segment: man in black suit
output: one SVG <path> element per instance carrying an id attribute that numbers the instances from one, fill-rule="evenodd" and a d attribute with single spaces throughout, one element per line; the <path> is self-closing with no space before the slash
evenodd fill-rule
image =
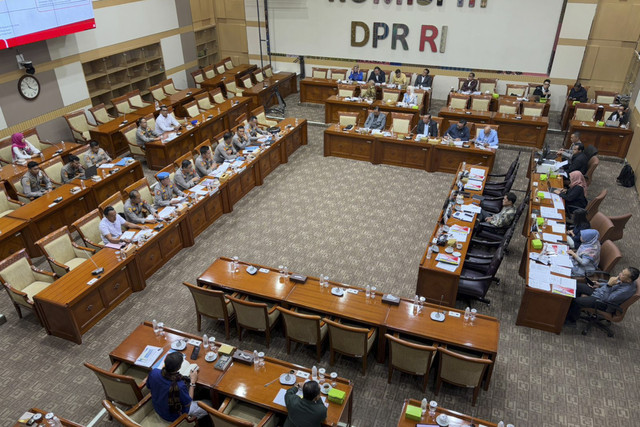
<path id="1" fill-rule="evenodd" d="M 430 137 L 438 137 L 438 126 L 437 122 L 433 121 L 431 114 L 427 114 L 423 116 L 422 115 L 417 125 L 417 134 L 426 135 Z"/>
<path id="2" fill-rule="evenodd" d="M 386 82 L 386 78 L 385 74 L 380 68 L 376 66 L 370 75 L 368 81 L 374 81 L 374 83 L 384 83 Z"/>
<path id="3" fill-rule="evenodd" d="M 475 92 L 477 89 L 479 85 L 479 81 L 475 78 L 475 74 L 476 73 L 470 72 L 468 76 L 467 80 L 464 81 L 460 89 L 460 92 Z"/>
<path id="4" fill-rule="evenodd" d="M 432 86 L 433 76 L 430 75 L 430 70 L 427 68 L 425 68 L 422 73 L 422 74 L 417 76 L 415 83 L 416 88 L 417 87 L 430 87 Z"/>
<path id="5" fill-rule="evenodd" d="M 576 82 L 574 86 L 570 91 L 568 98 L 571 99 L 576 100 L 580 102 L 586 102 L 588 99 L 587 92 L 585 88 L 583 88 L 580 82 Z"/>
<path id="6" fill-rule="evenodd" d="M 572 145 L 572 150 L 573 154 L 568 163 L 564 168 L 565 172 L 568 174 L 573 171 L 580 171 L 584 175 L 586 174 L 588 167 L 588 159 L 584 151 L 584 146 L 582 142 L 577 142 Z"/>
<path id="7" fill-rule="evenodd" d="M 543 83 L 543 85 L 539 86 L 536 87 L 533 93 L 534 98 L 535 97 L 539 97 L 537 99 L 545 98 L 546 99 L 550 98 L 550 86 L 551 82 L 550 79 L 545 79 Z"/>
<path id="8" fill-rule="evenodd" d="M 624 106 L 620 106 L 617 110 L 612 113 L 611 114 L 607 119 L 607 121 L 618 121 L 620 126 L 626 125 L 624 126 L 626 126 L 629 121 L 629 108 Z"/>

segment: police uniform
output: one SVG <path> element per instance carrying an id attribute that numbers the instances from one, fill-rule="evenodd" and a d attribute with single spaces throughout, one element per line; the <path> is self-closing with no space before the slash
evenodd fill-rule
<path id="1" fill-rule="evenodd" d="M 232 146 L 235 153 L 238 153 L 251 144 L 249 138 L 245 135 L 243 139 L 240 139 L 239 135 L 237 134 L 233 136 L 232 142 Z"/>
<path id="2" fill-rule="evenodd" d="M 91 149 L 86 153 L 85 158 L 85 163 L 87 168 L 110 162 L 112 160 L 106 152 L 101 148 L 99 148 L 97 153 L 94 153 Z"/>
<path id="3" fill-rule="evenodd" d="M 197 178 L 196 173 L 192 169 L 187 174 L 183 168 L 179 168 L 174 175 L 174 184 L 182 190 L 186 190 L 194 186 L 195 184 L 192 179 Z"/>
<path id="4" fill-rule="evenodd" d="M 143 201 L 135 205 L 130 198 L 124 203 L 124 211 L 125 219 L 130 222 L 136 224 L 144 224 L 146 217 L 150 215 L 153 215 L 157 212 L 153 208 Z"/>
<path id="5" fill-rule="evenodd" d="M 61 179 L 62 183 L 68 183 L 74 179 L 80 176 L 84 176 L 84 170 L 81 165 L 76 170 L 72 162 L 70 162 L 64 166 L 61 170 Z"/>
<path id="6" fill-rule="evenodd" d="M 259 128 L 257 124 L 255 127 L 251 127 L 251 126 L 248 122 L 245 128 L 245 133 L 249 138 L 249 140 L 253 142 L 254 141 L 260 138 L 265 135 L 268 135 L 268 132 L 264 130 Z"/>
<path id="7" fill-rule="evenodd" d="M 166 187 L 159 182 L 158 187 L 155 191 L 154 201 L 155 205 L 161 207 L 170 206 L 170 202 L 173 197 L 185 197 L 185 194 L 174 184 L 170 182 Z"/>
<path id="8" fill-rule="evenodd" d="M 41 196 L 46 193 L 46 190 L 52 190 L 52 184 L 49 178 L 40 170 L 36 176 L 32 175 L 30 171 L 28 171 L 22 176 L 21 182 L 23 189 L 24 194 L 28 197 L 36 198 Z"/>
<path id="9" fill-rule="evenodd" d="M 194 160 L 196 171 L 200 177 L 204 177 L 212 173 L 214 169 L 214 163 L 213 159 L 208 159 L 201 155 Z"/>
<path id="10" fill-rule="evenodd" d="M 233 149 L 232 145 L 227 145 L 224 143 L 219 143 L 214 152 L 214 162 L 220 164 L 227 160 L 233 160 L 237 157 L 234 154 L 230 154 L 229 151 L 233 153 Z"/>

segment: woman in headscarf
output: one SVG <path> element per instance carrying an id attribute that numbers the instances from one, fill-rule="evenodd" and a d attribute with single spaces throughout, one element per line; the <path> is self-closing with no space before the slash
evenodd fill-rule
<path id="1" fill-rule="evenodd" d="M 41 154 L 40 151 L 31 144 L 26 139 L 22 133 L 16 133 L 12 135 L 12 155 L 13 161 L 26 161 Z"/>
<path id="2" fill-rule="evenodd" d="M 569 184 L 567 189 L 554 191 L 561 196 L 565 201 L 565 205 L 567 215 L 572 214 L 574 210 L 580 208 L 584 209 L 587 205 L 586 193 L 587 191 L 587 184 L 583 174 L 579 171 L 574 171 L 569 174 Z"/>
<path id="3" fill-rule="evenodd" d="M 601 247 L 599 240 L 600 237 L 598 231 L 591 229 L 581 230 L 581 245 L 577 251 L 569 250 L 567 252 L 572 258 L 573 268 L 572 266 L 571 272 L 572 276 L 583 276 L 596 270 L 597 270 L 599 264 Z"/>

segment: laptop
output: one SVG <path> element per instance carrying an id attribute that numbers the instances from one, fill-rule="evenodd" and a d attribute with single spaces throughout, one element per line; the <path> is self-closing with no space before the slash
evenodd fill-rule
<path id="1" fill-rule="evenodd" d="M 97 174 L 97 168 L 95 165 L 85 169 L 85 179 L 89 179 Z"/>
<path id="2" fill-rule="evenodd" d="M 605 126 L 608 127 L 618 127 L 620 126 L 620 122 L 617 120 L 608 120 L 605 122 Z"/>

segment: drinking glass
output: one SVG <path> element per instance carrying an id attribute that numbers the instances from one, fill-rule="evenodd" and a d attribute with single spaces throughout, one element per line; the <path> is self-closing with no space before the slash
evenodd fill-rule
<path id="1" fill-rule="evenodd" d="M 210 336 L 208 340 L 209 342 L 209 346 L 212 351 L 217 352 L 217 347 L 215 345 L 215 337 Z"/>
<path id="2" fill-rule="evenodd" d="M 330 375 L 330 377 L 332 381 L 331 385 L 334 389 L 337 385 L 337 379 L 338 375 L 337 372 L 331 372 Z"/>
<path id="3" fill-rule="evenodd" d="M 325 381 L 325 377 L 326 369 L 324 368 L 319 368 L 318 373 L 318 382 L 321 386 Z"/>
<path id="4" fill-rule="evenodd" d="M 372 286 L 371 289 L 371 299 L 375 299 L 376 293 L 377 288 L 374 286 Z"/>
<path id="5" fill-rule="evenodd" d="M 158 325 L 158 333 L 160 336 L 164 336 L 164 324 L 163 322 L 159 322 Z"/>
<path id="6" fill-rule="evenodd" d="M 436 414 L 437 404 L 437 402 L 432 400 L 429 404 L 429 416 L 433 418 Z"/>
<path id="7" fill-rule="evenodd" d="M 233 259 L 233 268 L 234 272 L 238 272 L 239 270 L 239 258 L 236 256 L 235 256 L 231 259 Z"/>
<path id="8" fill-rule="evenodd" d="M 289 276 L 289 271 L 287 266 L 284 266 L 283 269 L 283 274 L 285 278 L 288 278 Z"/>
<path id="9" fill-rule="evenodd" d="M 120 261 L 121 259 L 121 252 L 119 251 L 115 251 L 115 255 L 117 260 Z"/>
<path id="10" fill-rule="evenodd" d="M 329 276 L 325 275 L 324 278 L 325 283 L 325 287 L 328 288 L 329 286 Z"/>
<path id="11" fill-rule="evenodd" d="M 278 268 L 280 276 L 283 276 L 284 272 L 284 268 L 281 264 Z"/>
<path id="12" fill-rule="evenodd" d="M 259 366 L 262 367 L 265 365 L 265 361 L 264 359 L 265 355 L 264 352 L 259 352 L 258 354 L 259 362 Z"/>
<path id="13" fill-rule="evenodd" d="M 202 343 L 204 351 L 207 352 L 209 347 L 209 341 L 207 337 L 203 337 Z"/>

